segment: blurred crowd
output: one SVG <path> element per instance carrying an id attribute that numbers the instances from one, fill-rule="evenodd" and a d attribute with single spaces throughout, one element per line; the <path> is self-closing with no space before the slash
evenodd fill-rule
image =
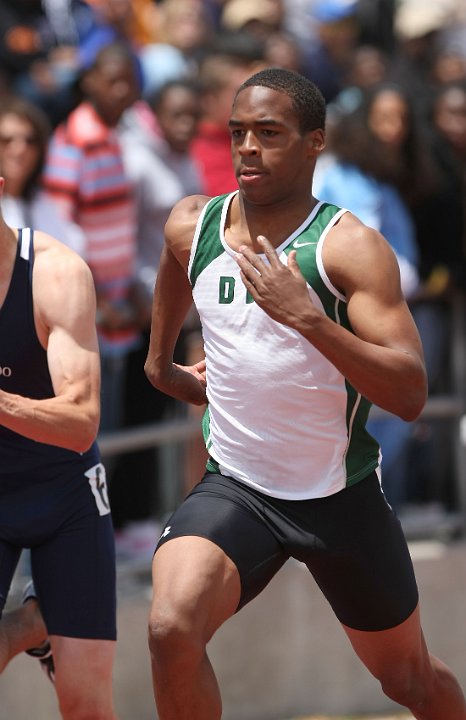
<path id="1" fill-rule="evenodd" d="M 236 189 L 227 123 L 234 92 L 247 77 L 266 66 L 282 66 L 302 73 L 320 86 L 328 105 L 327 146 L 317 165 L 314 195 L 347 208 L 384 234 L 398 257 L 402 285 L 424 342 L 431 394 L 453 391 L 450 362 L 453 303 L 465 285 L 466 169 L 466 4 L 460 0 L 261 0 L 0 0 L 0 172 L 6 179 L 4 213 L 7 223 L 44 230 L 71 246 L 87 260 L 95 280 L 98 302 L 97 317 L 102 363 L 102 433 L 175 416 L 183 411 L 149 384 L 142 371 L 148 345 L 152 293 L 163 241 L 163 228 L 172 206 L 185 195 L 199 193 L 216 195 Z M 390 502 L 401 511 L 407 504 L 440 501 L 446 508 L 456 503 L 451 452 L 435 420 L 409 424 L 394 418 L 373 416 L 370 429 L 382 444 L 384 488 Z M 121 547 L 140 552 L 148 528 L 150 551 L 153 546 L 153 521 L 164 511 L 158 478 L 160 460 L 153 449 L 115 457 L 108 465 L 113 516 Z M 178 345 L 179 361 L 199 352 L 197 320 L 192 316 Z"/>

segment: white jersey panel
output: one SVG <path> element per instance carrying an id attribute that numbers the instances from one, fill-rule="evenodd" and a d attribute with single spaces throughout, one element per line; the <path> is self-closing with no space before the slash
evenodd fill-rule
<path id="1" fill-rule="evenodd" d="M 240 277 L 239 269 L 231 250 L 219 255 L 200 273 L 193 290 L 194 301 L 201 315 L 207 363 L 207 390 L 210 418 L 209 454 L 219 463 L 221 471 L 270 495 L 291 500 L 326 496 L 344 488 L 346 483 L 344 462 L 348 439 L 346 420 L 347 395 L 344 378 L 328 360 L 297 332 L 272 320 L 255 302 L 247 302 L 247 291 Z M 318 295 L 309 287 L 314 303 L 324 312 Z M 279 258 L 286 264 L 286 256 L 283 252 Z"/>

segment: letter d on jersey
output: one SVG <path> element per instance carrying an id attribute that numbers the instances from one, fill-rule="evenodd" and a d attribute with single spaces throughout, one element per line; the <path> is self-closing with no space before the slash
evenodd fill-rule
<path id="1" fill-rule="evenodd" d="M 229 304 L 233 302 L 234 297 L 235 281 L 235 277 L 224 276 L 219 277 L 219 304 Z"/>

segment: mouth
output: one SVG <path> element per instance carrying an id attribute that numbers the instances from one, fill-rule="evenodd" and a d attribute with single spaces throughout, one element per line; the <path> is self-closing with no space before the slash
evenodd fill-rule
<path id="1" fill-rule="evenodd" d="M 258 180 L 266 174 L 260 170 L 252 168 L 241 168 L 239 173 L 239 177 L 242 181 L 247 183 L 254 182 Z"/>

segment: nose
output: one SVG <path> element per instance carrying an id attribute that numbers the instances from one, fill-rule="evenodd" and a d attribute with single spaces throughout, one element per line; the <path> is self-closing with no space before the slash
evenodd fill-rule
<path id="1" fill-rule="evenodd" d="M 257 140 L 254 133 L 250 130 L 245 133 L 242 143 L 239 148 L 239 153 L 242 155 L 258 155 L 259 151 Z"/>
<path id="2" fill-rule="evenodd" d="M 131 97 L 132 93 L 132 87 L 130 83 L 126 81 L 122 80 L 114 84 L 113 89 L 113 96 L 116 101 L 124 101 Z"/>

